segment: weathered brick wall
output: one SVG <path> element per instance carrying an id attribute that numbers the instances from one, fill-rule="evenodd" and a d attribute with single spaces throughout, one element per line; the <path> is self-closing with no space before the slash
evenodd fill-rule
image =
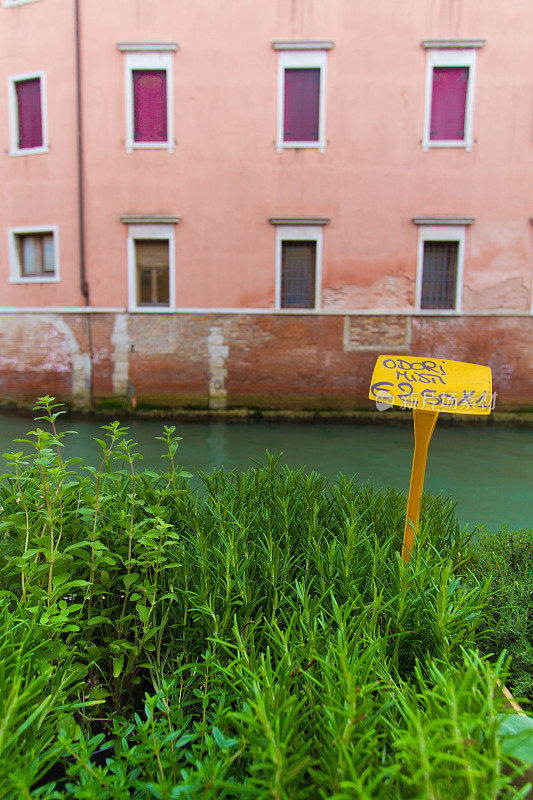
<path id="1" fill-rule="evenodd" d="M 39 394 L 52 394 L 80 408 L 122 406 L 128 408 L 198 408 L 357 409 L 373 407 L 367 397 L 370 378 L 378 353 L 400 353 L 447 358 L 491 365 L 498 409 L 533 409 L 533 316 L 476 316 L 444 317 L 388 315 L 363 316 L 286 314 L 145 314 L 83 313 L 70 314 L 0 313 L 0 403 L 29 406 Z"/>

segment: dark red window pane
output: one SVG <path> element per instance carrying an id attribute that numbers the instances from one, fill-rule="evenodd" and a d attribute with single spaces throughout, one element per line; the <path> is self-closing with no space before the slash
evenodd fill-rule
<path id="1" fill-rule="evenodd" d="M 29 79 L 15 83 L 17 97 L 18 119 L 18 145 L 19 149 L 42 147 L 43 143 L 41 104 L 40 78 Z"/>
<path id="2" fill-rule="evenodd" d="M 432 101 L 431 107 L 430 140 L 464 140 L 464 133 L 466 98 L 469 74 L 469 67 L 434 67 L 433 72 Z"/>
<path id="3" fill-rule="evenodd" d="M 319 141 L 319 106 L 320 84 L 320 69 L 316 68 L 309 69 L 289 68 L 285 70 L 284 105 L 284 141 Z"/>
<path id="4" fill-rule="evenodd" d="M 134 142 L 167 142 L 167 105 L 166 70 L 133 70 L 134 117 Z"/>
<path id="5" fill-rule="evenodd" d="M 316 254 L 316 241 L 282 241 L 281 308 L 315 308 Z"/>
<path id="6" fill-rule="evenodd" d="M 424 254 L 422 288 L 421 309 L 454 309 L 456 304 L 457 277 L 458 241 L 425 241 L 424 246 Z"/>

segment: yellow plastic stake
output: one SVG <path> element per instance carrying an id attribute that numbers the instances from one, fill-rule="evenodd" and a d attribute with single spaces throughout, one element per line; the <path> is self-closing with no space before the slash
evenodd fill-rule
<path id="1" fill-rule="evenodd" d="M 490 414 L 492 407 L 492 380 L 490 367 L 436 358 L 418 357 L 399 355 L 382 355 L 378 359 L 372 377 L 369 396 L 381 411 L 394 405 L 413 409 L 414 421 L 415 443 L 402 552 L 402 560 L 409 563 L 413 550 L 415 535 L 418 531 L 418 523 L 428 449 L 439 412 L 482 415 Z"/>
<path id="2" fill-rule="evenodd" d="M 438 416 L 439 411 L 428 411 L 415 409 L 413 413 L 415 442 L 405 526 L 402 551 L 402 560 L 406 563 L 410 561 L 413 550 L 414 537 L 418 530 L 418 522 L 425 475 L 426 463 L 429 445 Z"/>

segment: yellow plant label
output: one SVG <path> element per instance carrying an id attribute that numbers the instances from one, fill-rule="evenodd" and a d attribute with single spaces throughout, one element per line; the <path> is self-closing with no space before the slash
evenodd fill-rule
<path id="1" fill-rule="evenodd" d="M 386 408 L 394 405 L 405 408 L 430 410 L 442 412 L 466 414 L 490 414 L 492 406 L 492 380 L 490 367 L 445 359 L 389 355 L 382 355 L 378 358 L 372 377 L 369 398 L 375 401 L 378 408 Z"/>

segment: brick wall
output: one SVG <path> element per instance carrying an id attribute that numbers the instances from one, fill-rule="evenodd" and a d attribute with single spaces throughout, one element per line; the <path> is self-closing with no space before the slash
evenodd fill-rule
<path id="1" fill-rule="evenodd" d="M 84 411 L 94 407 L 159 408 L 360 409 L 373 407 L 367 397 L 370 378 L 378 353 L 401 353 L 453 359 L 491 365 L 498 410 L 533 409 L 533 316 L 476 316 L 442 317 L 389 315 L 375 316 L 300 314 L 92 314 L 0 313 L 0 402 L 5 405 L 30 405 L 38 395 L 51 394 Z"/>

